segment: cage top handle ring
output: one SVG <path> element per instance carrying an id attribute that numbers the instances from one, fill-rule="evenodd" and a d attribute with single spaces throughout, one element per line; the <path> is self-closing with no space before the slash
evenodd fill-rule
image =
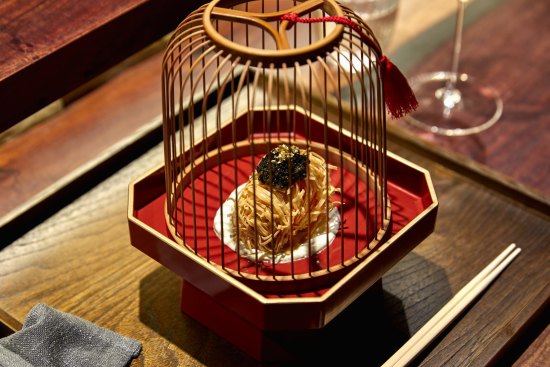
<path id="1" fill-rule="evenodd" d="M 373 49 L 379 59 L 381 66 L 381 75 L 383 86 L 385 104 L 391 116 L 396 119 L 400 118 L 413 111 L 417 108 L 418 102 L 406 78 L 397 67 L 392 63 L 388 57 L 383 54 L 380 45 L 365 33 L 361 26 L 349 18 L 341 16 L 307 17 L 301 17 L 295 13 L 288 13 L 281 16 L 280 20 L 286 21 L 291 24 L 296 23 L 312 23 L 331 22 L 344 25 L 353 29 L 369 47 Z"/>
<path id="2" fill-rule="evenodd" d="M 299 50 L 292 48 L 289 44 L 286 32 L 288 25 L 292 26 L 294 24 L 280 19 L 288 13 L 297 14 L 308 14 L 319 9 L 326 9 L 331 13 L 338 15 L 344 15 L 341 9 L 334 0 L 310 0 L 299 3 L 288 9 L 269 12 L 258 12 L 224 7 L 225 3 L 220 0 L 210 2 L 206 8 L 203 18 L 204 29 L 209 37 L 217 44 L 233 53 L 240 54 L 246 54 L 248 58 L 259 59 L 269 59 L 273 61 L 277 59 L 299 58 L 311 51 L 321 49 L 330 49 L 338 42 L 344 29 L 343 25 L 338 27 L 326 37 L 313 46 L 305 47 Z M 257 27 L 271 36 L 276 45 L 276 49 L 256 49 L 227 39 L 219 33 L 213 24 L 214 20 L 222 20 L 234 23 L 241 23 Z M 281 21 L 277 26 L 270 23 L 275 21 Z"/>

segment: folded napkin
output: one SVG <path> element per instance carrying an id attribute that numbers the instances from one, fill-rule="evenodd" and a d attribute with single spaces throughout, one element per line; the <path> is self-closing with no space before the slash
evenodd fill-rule
<path id="1" fill-rule="evenodd" d="M 127 366 L 132 359 L 138 356 L 141 350 L 141 344 L 137 341 L 121 335 L 70 314 L 56 310 L 44 304 L 37 304 L 28 314 L 21 330 L 0 340 L 0 367 L 46 367 L 67 366 L 76 367 L 85 366 L 118 367 Z"/>

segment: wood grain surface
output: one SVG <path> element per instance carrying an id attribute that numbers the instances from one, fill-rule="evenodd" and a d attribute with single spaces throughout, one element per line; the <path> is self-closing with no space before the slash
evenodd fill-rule
<path id="1" fill-rule="evenodd" d="M 96 168 L 126 149 L 135 139 L 142 138 L 161 125 L 161 82 L 160 78 L 162 54 L 160 51 L 116 75 L 107 82 L 75 101 L 60 112 L 36 126 L 21 133 L 0 146 L 0 188 L 5 194 L 0 201 L 0 228 L 5 242 L 13 237 L 12 233 L 29 226 L 41 213 L 55 208 L 55 202 L 49 206 L 44 207 L 43 203 L 50 197 L 59 199 L 59 195 L 65 191 L 65 197 L 72 196 L 67 190 L 77 180 L 87 176 L 90 183 L 100 176 Z M 159 132 L 156 139 L 161 139 Z"/>
<path id="2" fill-rule="evenodd" d="M 84 0 L 63 0 L 29 1 L 5 0 L 0 3 L 0 99 L 2 103 L 2 115 L 0 119 L 0 131 L 2 131 L 104 71 L 172 31 L 190 10 L 199 5 L 202 1 L 148 0 L 98 1 Z"/>
<path id="3" fill-rule="evenodd" d="M 440 204 L 435 232 L 393 268 L 383 279 L 384 298 L 375 310 L 365 315 L 365 307 L 357 307 L 337 319 L 324 340 L 342 340 L 352 328 L 363 335 L 357 350 L 333 351 L 329 356 L 340 362 L 378 364 L 418 329 L 462 287 L 510 242 L 516 242 L 523 250 L 520 256 L 461 318 L 417 361 L 422 365 L 485 365 L 495 361 L 507 345 L 541 309 L 550 295 L 547 245 L 550 240 L 550 218 L 539 213 L 530 213 L 523 207 L 478 184 L 399 146 L 393 146 L 392 151 L 430 170 Z M 0 252 L 0 308 L 21 321 L 34 304 L 43 302 L 143 342 L 143 351 L 133 365 L 156 366 L 254 366 L 256 362 L 179 311 L 179 280 L 173 273 L 130 246 L 126 214 L 128 183 L 162 162 L 161 146 L 157 146 Z"/>
<path id="4" fill-rule="evenodd" d="M 541 335 L 531 344 L 514 364 L 514 367 L 524 366 L 543 367 L 547 365 L 550 358 L 550 324 L 543 330 Z"/>

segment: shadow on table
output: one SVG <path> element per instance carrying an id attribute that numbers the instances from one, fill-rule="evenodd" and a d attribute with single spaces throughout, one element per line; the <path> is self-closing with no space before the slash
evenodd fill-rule
<path id="1" fill-rule="evenodd" d="M 376 283 L 323 329 L 298 331 L 290 333 L 268 332 L 268 336 L 283 346 L 295 357 L 296 365 L 336 363 L 346 365 L 378 366 L 393 354 L 411 335 L 408 316 L 412 307 L 422 307 L 422 304 L 410 305 L 416 300 L 429 298 L 428 291 L 433 296 L 433 289 L 428 289 L 425 282 L 427 278 L 438 279 L 438 283 L 444 281 L 447 285 L 444 291 L 450 299 L 450 292 L 445 271 L 421 257 L 411 253 L 401 262 L 396 265 L 397 273 L 412 266 L 418 270 L 408 276 L 405 281 L 395 280 L 395 270 L 389 275 L 389 283 L 386 288 L 386 280 Z M 140 287 L 140 320 L 145 324 L 196 360 L 208 366 L 274 366 L 283 364 L 258 362 L 190 317 L 180 311 L 180 296 L 181 278 L 166 268 L 160 267 L 142 279 Z M 418 318 L 417 312 L 427 320 L 437 311 L 426 315 L 423 311 L 415 310 L 413 318 Z M 440 306 L 437 299 L 433 308 Z M 401 295 L 402 299 L 395 295 Z"/>

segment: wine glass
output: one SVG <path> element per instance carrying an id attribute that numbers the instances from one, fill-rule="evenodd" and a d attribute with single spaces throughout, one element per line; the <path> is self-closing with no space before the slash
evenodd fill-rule
<path id="1" fill-rule="evenodd" d="M 481 85 L 470 75 L 459 72 L 459 60 L 461 49 L 465 7 L 468 0 L 458 0 L 454 44 L 450 71 L 442 71 L 423 74 L 411 78 L 410 85 L 417 98 L 419 105 L 417 109 L 406 117 L 406 121 L 417 127 L 437 134 L 449 136 L 463 136 L 478 133 L 487 129 L 496 123 L 502 115 L 503 103 L 499 94 L 493 87 Z"/>

